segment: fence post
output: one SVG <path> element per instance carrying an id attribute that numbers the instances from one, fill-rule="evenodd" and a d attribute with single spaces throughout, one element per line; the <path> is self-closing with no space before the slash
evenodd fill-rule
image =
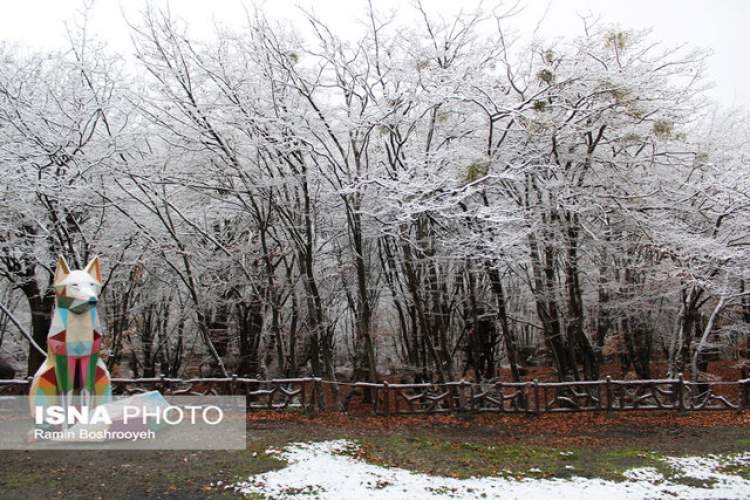
<path id="1" fill-rule="evenodd" d="M 384 397 L 385 399 L 384 403 L 385 411 L 385 415 L 388 416 L 390 415 L 390 393 L 391 391 L 389 387 L 389 383 L 388 382 L 384 380 Z"/>
<path id="2" fill-rule="evenodd" d="M 538 417 L 541 413 L 541 400 L 539 392 L 539 384 L 537 379 L 534 379 L 533 382 L 534 391 L 535 405 L 535 413 Z"/>
<path id="3" fill-rule="evenodd" d="M 313 384 L 311 392 L 312 399 L 311 403 L 310 412 L 313 415 L 317 415 L 320 410 L 322 410 L 321 405 L 322 402 L 319 393 L 322 389 L 319 385 L 320 383 L 318 377 L 313 377 Z"/>
<path id="4" fill-rule="evenodd" d="M 678 412 L 683 413 L 685 412 L 684 396 L 684 376 L 680 373 L 677 380 L 675 389 L 675 393 L 677 398 L 677 404 L 676 409 L 677 407 Z"/>
<path id="5" fill-rule="evenodd" d="M 532 388 L 532 382 L 527 382 L 523 388 L 522 394 L 523 394 L 524 411 L 527 413 L 532 413 L 531 403 L 532 393 L 533 393 Z"/>
<path id="6" fill-rule="evenodd" d="M 466 381 L 463 378 L 458 386 L 456 394 L 457 396 L 457 400 L 458 408 L 459 412 L 463 412 L 465 409 L 464 393 L 464 389 Z"/>
<path id="7" fill-rule="evenodd" d="M 745 377 L 740 381 L 740 395 L 739 412 L 744 411 L 748 407 L 749 401 L 750 380 Z"/>
<path id="8" fill-rule="evenodd" d="M 606 376 L 606 406 L 607 416 L 611 416 L 612 411 L 613 407 L 613 395 L 611 381 L 611 376 Z"/>

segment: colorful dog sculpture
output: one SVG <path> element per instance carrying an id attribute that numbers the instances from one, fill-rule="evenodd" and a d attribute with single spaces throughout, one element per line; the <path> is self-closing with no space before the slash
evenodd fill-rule
<path id="1" fill-rule="evenodd" d="M 47 358 L 33 378 L 30 393 L 32 415 L 36 406 L 63 405 L 73 396 L 93 406 L 110 401 L 111 397 L 110 376 L 105 364 L 99 355 L 101 349 L 102 333 L 96 307 L 102 283 L 99 257 L 94 257 L 84 270 L 70 271 L 64 258 L 59 256 L 53 282 L 55 297 L 55 307 L 47 342 Z"/>

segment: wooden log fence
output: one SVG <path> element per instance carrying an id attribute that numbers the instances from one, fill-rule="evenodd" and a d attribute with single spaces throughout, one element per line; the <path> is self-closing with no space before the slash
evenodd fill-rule
<path id="1" fill-rule="evenodd" d="M 349 411 L 355 407 L 376 415 L 409 415 L 463 412 L 540 415 L 548 413 L 575 412 L 658 411 L 688 412 L 725 410 L 742 411 L 750 409 L 750 378 L 727 382 L 693 382 L 682 379 L 615 380 L 608 377 L 604 380 L 565 382 L 496 382 L 479 384 L 462 381 L 434 384 L 429 383 L 411 384 L 331 382 L 315 377 L 263 380 L 235 376 L 223 378 L 195 378 L 185 379 L 165 377 L 112 379 L 113 395 L 126 395 L 155 390 L 167 395 L 242 395 L 246 397 L 248 410 L 262 410 Z M 30 384 L 30 379 L 0 380 L 0 394 L 26 394 Z M 336 383 L 345 395 L 337 405 L 332 401 L 326 386 Z"/>

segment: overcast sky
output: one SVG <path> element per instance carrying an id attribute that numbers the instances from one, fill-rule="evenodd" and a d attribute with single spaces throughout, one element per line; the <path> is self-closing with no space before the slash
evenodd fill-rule
<path id="1" fill-rule="evenodd" d="M 709 64 L 709 77 L 716 84 L 711 95 L 725 105 L 742 105 L 750 107 L 750 0 L 526 0 L 524 11 L 511 23 L 522 31 L 531 31 L 547 10 L 542 27 L 543 34 L 557 36 L 580 33 L 580 15 L 594 14 L 609 22 L 617 22 L 624 28 L 654 28 L 654 37 L 671 45 L 686 43 L 713 50 Z M 73 18 L 82 5 L 82 0 L 4 0 L 0 17 L 0 33 L 3 40 L 39 48 L 58 47 L 65 42 L 64 22 Z M 196 36 L 205 36 L 213 29 L 214 21 L 230 26 L 240 26 L 245 18 L 242 0 L 173 0 L 169 3 L 172 12 L 185 19 Z M 137 19 L 137 14 L 144 4 L 144 0 L 96 0 L 90 20 L 91 29 L 114 49 L 125 54 L 131 53 L 128 29 L 123 17 L 123 11 L 129 18 Z M 356 35 L 356 21 L 362 19 L 365 0 L 314 0 L 314 11 L 332 24 L 345 36 Z M 310 6 L 313 2 L 306 0 L 277 0 L 264 3 L 271 17 L 298 20 L 297 5 Z M 429 10 L 449 15 L 462 6 L 474 5 L 473 1 L 451 0 L 422 0 Z M 373 0 L 376 7 L 386 9 L 398 6 L 399 14 L 406 16 L 412 15 L 407 2 L 396 0 Z M 164 5 L 164 0 L 154 0 L 155 4 Z"/>

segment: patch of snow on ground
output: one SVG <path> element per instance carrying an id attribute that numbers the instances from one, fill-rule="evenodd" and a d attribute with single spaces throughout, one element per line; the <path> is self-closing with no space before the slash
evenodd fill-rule
<path id="1" fill-rule="evenodd" d="M 730 458 L 706 457 L 668 458 L 668 462 L 680 475 L 705 482 L 703 487 L 680 484 L 668 481 L 653 468 L 634 469 L 626 473 L 627 481 L 619 482 L 575 477 L 570 479 L 531 479 L 515 480 L 496 477 L 457 479 L 411 472 L 403 469 L 379 466 L 340 453 L 357 447 L 356 443 L 346 440 L 291 444 L 283 450 L 270 451 L 289 462 L 285 468 L 250 477 L 249 479 L 226 487 L 242 494 L 264 494 L 276 498 L 298 498 L 301 494 L 323 499 L 356 498 L 381 499 L 476 498 L 480 497 L 529 500 L 554 498 L 558 500 L 587 498 L 628 499 L 716 498 L 729 499 L 750 497 L 750 481 L 717 471 L 721 466 L 730 463 L 746 463 L 750 458 L 750 454 Z"/>
<path id="2" fill-rule="evenodd" d="M 623 474 L 628 480 L 635 481 L 642 481 L 654 483 L 659 482 L 664 480 L 664 476 L 653 467 L 644 467 L 629 470 L 624 472 Z"/>

